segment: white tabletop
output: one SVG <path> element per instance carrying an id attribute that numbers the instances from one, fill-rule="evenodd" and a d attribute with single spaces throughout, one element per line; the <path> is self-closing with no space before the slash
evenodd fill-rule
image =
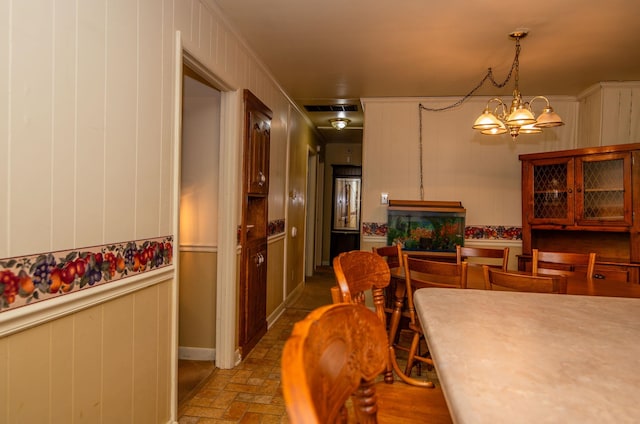
<path id="1" fill-rule="evenodd" d="M 414 301 L 454 423 L 640 423 L 640 299 L 508 292 L 503 291 L 427 288 L 416 291 Z"/>

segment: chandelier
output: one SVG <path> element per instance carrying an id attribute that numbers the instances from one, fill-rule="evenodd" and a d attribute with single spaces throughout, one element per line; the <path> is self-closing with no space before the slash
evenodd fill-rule
<path id="1" fill-rule="evenodd" d="M 529 102 L 524 101 L 519 90 L 519 68 L 520 40 L 529 33 L 524 30 L 518 30 L 508 34 L 516 43 L 516 51 L 510 74 L 514 73 L 515 86 L 509 106 L 499 98 L 493 98 L 488 101 L 484 110 L 474 123 L 473 128 L 485 135 L 497 135 L 509 133 L 514 141 L 519 134 L 534 134 L 541 133 L 543 128 L 554 127 L 564 125 L 563 121 L 550 105 L 549 100 L 543 96 L 535 96 Z M 543 99 L 546 103 L 537 119 L 532 110 L 533 102 Z M 491 109 L 492 103 L 496 106 Z"/>

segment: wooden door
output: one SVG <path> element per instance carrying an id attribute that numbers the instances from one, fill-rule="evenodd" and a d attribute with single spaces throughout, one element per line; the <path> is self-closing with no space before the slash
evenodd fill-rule
<path id="1" fill-rule="evenodd" d="M 244 133 L 242 221 L 240 231 L 240 243 L 242 247 L 239 298 L 239 344 L 244 358 L 267 331 L 266 308 L 267 282 L 267 260 L 269 165 L 271 111 L 256 97 L 245 89 L 245 129 Z"/>
<path id="2" fill-rule="evenodd" d="M 527 215 L 523 218 L 530 224 L 549 224 L 570 225 L 574 223 L 575 206 L 574 201 L 575 192 L 574 183 L 574 158 L 560 158 L 531 161 L 523 163 L 523 173 L 522 190 L 524 203 L 523 212 Z"/>
<path id="3" fill-rule="evenodd" d="M 252 349 L 267 331 L 266 308 L 266 288 L 267 266 L 267 246 L 266 239 L 249 242 L 248 246 L 242 249 L 246 251 L 243 261 L 244 278 L 241 284 L 241 297 L 243 300 L 242 307 L 244 311 L 242 315 L 240 332 L 242 352 L 243 358 Z"/>
<path id="4" fill-rule="evenodd" d="M 253 194 L 267 194 L 269 190 L 269 165 L 270 143 L 270 132 L 271 114 L 270 110 L 248 91 L 245 91 L 245 102 L 247 109 L 245 118 L 246 122 L 245 124 L 247 141 L 245 153 L 245 175 L 247 186 L 247 192 Z"/>
<path id="5" fill-rule="evenodd" d="M 633 220 L 632 213 L 633 209 L 632 204 L 631 176 L 632 162 L 630 153 L 610 153 L 612 154 L 592 155 L 576 158 L 576 221 L 578 225 L 613 226 L 630 226 Z"/>

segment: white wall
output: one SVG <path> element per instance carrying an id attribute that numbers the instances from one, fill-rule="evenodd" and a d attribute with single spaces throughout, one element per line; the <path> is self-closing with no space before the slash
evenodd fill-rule
<path id="1" fill-rule="evenodd" d="M 487 98 L 473 98 L 461 106 L 446 112 L 422 111 L 422 147 L 424 200 L 459 200 L 467 210 L 466 225 L 496 225 L 521 226 L 520 163 L 517 155 L 526 153 L 567 149 L 576 147 L 577 102 L 574 98 L 550 98 L 553 108 L 562 116 L 566 126 L 545 130 L 541 135 L 520 135 L 514 143 L 509 136 L 482 136 L 470 127 L 484 108 Z M 387 206 L 380 204 L 380 192 L 389 193 L 389 199 L 420 200 L 420 161 L 419 104 L 434 108 L 450 104 L 458 99 L 412 98 L 372 98 L 363 100 L 365 115 L 363 150 L 363 181 L 366 187 L 363 193 L 362 222 L 387 223 Z"/>
<path id="2" fill-rule="evenodd" d="M 220 137 L 220 92 L 189 77 L 184 77 L 182 153 L 180 215 L 180 242 L 182 246 L 193 246 L 213 248 L 217 246 L 218 192 L 218 180 Z"/>
<path id="3" fill-rule="evenodd" d="M 140 2 L 139 9 L 128 1 L 109 1 L 108 8 L 105 0 L 92 2 L 44 1 L 13 2 L 2 0 L 0 6 L 3 31 L 0 36 L 0 80 L 2 87 L 0 113 L 0 151 L 4 161 L 0 187 L 0 257 L 12 256 L 136 239 L 171 233 L 170 201 L 163 203 L 162 195 L 169 195 L 171 160 L 170 137 L 171 122 L 170 67 L 163 73 L 163 48 L 170 50 L 173 37 L 168 13 L 156 2 Z"/>

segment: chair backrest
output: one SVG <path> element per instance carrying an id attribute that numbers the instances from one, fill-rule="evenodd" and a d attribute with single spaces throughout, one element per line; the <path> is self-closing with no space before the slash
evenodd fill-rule
<path id="1" fill-rule="evenodd" d="M 398 244 L 390 246 L 377 247 L 372 247 L 372 252 L 373 252 L 385 258 L 390 269 L 391 268 L 397 268 L 402 266 L 402 244 L 398 243 Z"/>
<path id="2" fill-rule="evenodd" d="M 458 264 L 469 258 L 474 258 L 469 263 L 469 265 L 488 265 L 500 267 L 503 271 L 507 271 L 509 254 L 509 248 L 507 247 L 501 249 L 491 248 L 465 247 L 458 245 L 456 247 L 456 259 Z"/>
<path id="3" fill-rule="evenodd" d="M 589 278 L 593 278 L 596 258 L 596 253 L 580 253 L 560 252 L 540 251 L 537 249 L 532 249 L 532 274 L 563 274 L 567 275 L 576 274 L 586 275 Z"/>
<path id="4" fill-rule="evenodd" d="M 404 254 L 403 259 L 405 274 L 406 287 L 407 307 L 411 324 L 416 325 L 417 321 L 413 299 L 413 293 L 415 289 L 430 287 L 453 288 L 467 288 L 467 262 L 457 263 L 441 262 L 415 258 L 410 257 L 408 254 Z"/>
<path id="5" fill-rule="evenodd" d="M 331 288 L 333 304 L 342 303 L 352 303 L 365 305 L 367 291 L 371 290 L 375 314 L 386 329 L 387 323 L 387 317 L 385 311 L 385 300 L 384 289 L 389 286 L 391 275 L 386 259 L 377 253 L 357 250 L 342 253 L 335 257 L 333 263 L 334 274 L 338 285 Z M 393 348 L 386 339 L 385 343 L 389 348 L 390 361 L 385 370 L 384 381 L 391 384 L 394 380 L 393 369 L 405 383 L 417 386 L 434 387 L 432 382 L 415 380 L 403 374 L 397 362 Z M 392 326 L 394 321 L 392 314 Z"/>
<path id="6" fill-rule="evenodd" d="M 563 274 L 551 275 L 538 275 L 506 272 L 483 264 L 483 269 L 486 289 L 491 290 L 497 287 L 514 291 L 545 293 L 552 293 L 567 294 L 567 276 Z"/>
<path id="7" fill-rule="evenodd" d="M 391 278 L 389 267 L 384 258 L 373 252 L 355 250 L 341 253 L 333 259 L 333 269 L 337 283 L 337 287 L 332 288 L 332 295 L 333 303 L 354 303 L 365 304 L 366 291 L 371 291 L 376 312 L 382 322 L 386 324 L 386 317 L 384 309 L 384 288 L 388 286 Z"/>
<path id="8" fill-rule="evenodd" d="M 360 422 L 377 422 L 377 410 L 375 388 L 375 380 L 386 367 L 388 358 L 387 338 L 384 326 L 374 313 L 362 305 L 344 303 L 324 306 L 313 311 L 304 319 L 295 324 L 291 335 L 285 343 L 281 359 L 282 390 L 290 423 L 330 423 L 347 421 L 346 401 L 355 393 L 354 412 L 361 418 Z"/>
<path id="9" fill-rule="evenodd" d="M 404 253 L 403 258 L 405 270 L 405 276 L 407 284 L 407 292 L 410 286 L 414 290 L 419 288 L 428 287 L 463 288 L 467 287 L 467 262 L 455 263 L 434 261 L 412 257 Z"/>

